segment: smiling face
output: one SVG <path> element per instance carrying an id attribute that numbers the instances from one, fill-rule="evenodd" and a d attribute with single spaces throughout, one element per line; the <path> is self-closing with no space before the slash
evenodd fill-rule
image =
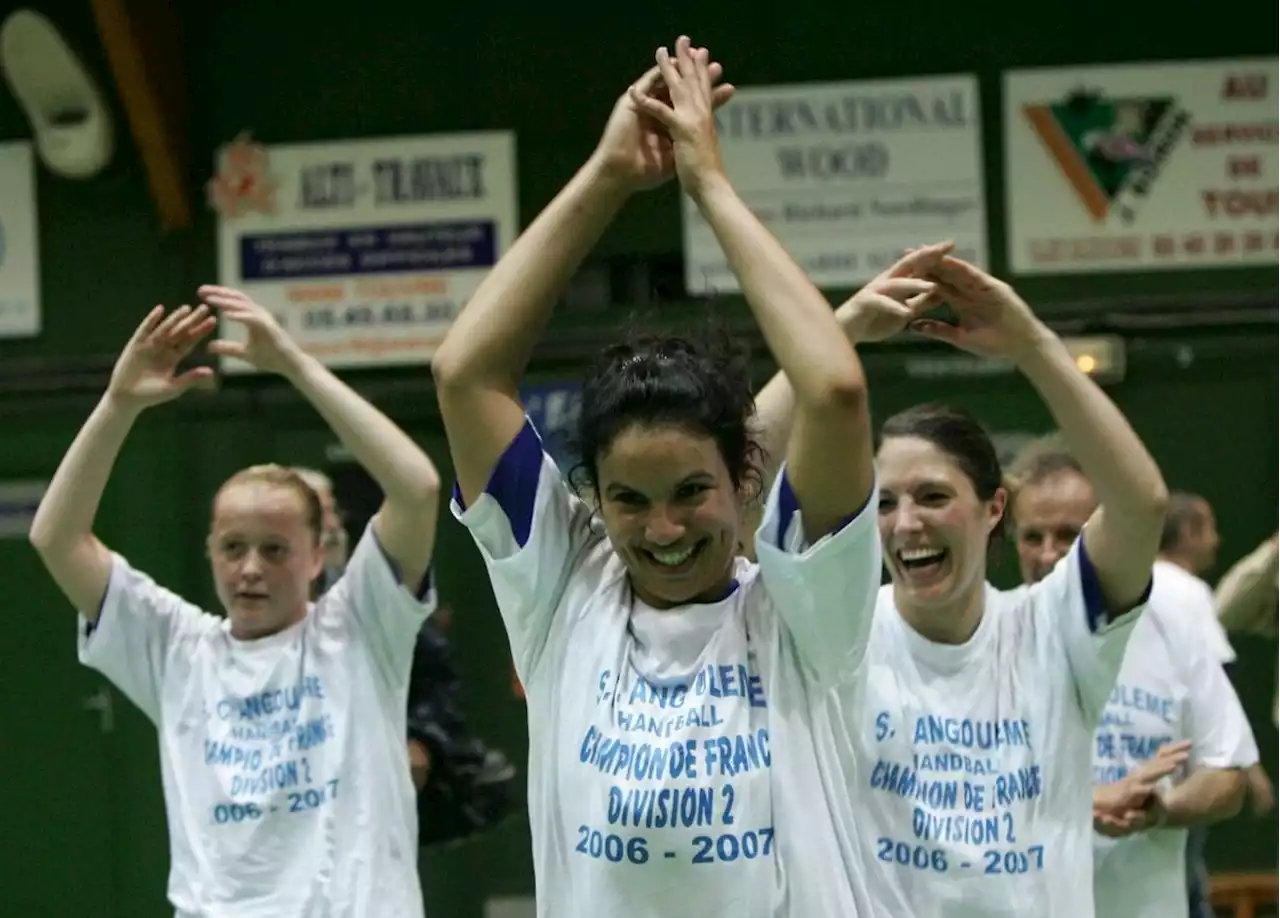
<path id="1" fill-rule="evenodd" d="M 310 524 L 307 504 L 296 489 L 262 481 L 244 481 L 226 484 L 216 497 L 208 545 L 216 591 L 230 621 L 232 635 L 243 640 L 272 635 L 306 616 L 312 580 L 319 574 L 323 564 L 323 556 L 316 529 Z"/>
<path id="2" fill-rule="evenodd" d="M 989 537 L 1002 518 L 1006 492 L 998 489 L 990 500 L 980 500 L 972 482 L 952 456 L 927 439 L 914 436 L 887 436 L 876 457 L 880 481 L 879 526 L 885 562 L 893 581 L 900 611 L 933 616 L 955 614 L 968 609 L 985 582 Z"/>
<path id="3" fill-rule="evenodd" d="M 601 516 L 613 546 L 627 567 L 635 593 L 652 607 L 661 608 L 718 599 L 728 591 L 741 528 L 741 510 L 738 494 L 716 442 L 709 436 L 695 434 L 681 427 L 633 425 L 623 428 L 597 457 L 596 472 Z"/>

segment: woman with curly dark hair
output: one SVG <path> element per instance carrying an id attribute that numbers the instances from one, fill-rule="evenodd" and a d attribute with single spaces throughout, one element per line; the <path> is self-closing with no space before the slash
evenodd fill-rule
<path id="1" fill-rule="evenodd" d="M 839 867 L 787 857 L 789 840 L 801 836 L 837 856 L 815 759 L 822 754 L 808 725 L 811 700 L 855 666 L 863 650 L 880 571 L 867 391 L 861 366 L 824 298 L 733 189 L 722 167 L 713 111 L 732 93 L 706 52 L 684 39 L 618 101 L 594 155 L 502 258 L 458 319 L 433 360 L 438 394 L 458 480 L 453 511 L 471 531 L 486 562 L 530 710 L 529 802 L 539 916 L 851 915 Z M 604 351 L 584 386 L 574 481 L 584 486 L 578 497 L 545 451 L 516 394 L 531 349 L 561 288 L 630 194 L 674 175 L 714 232 L 770 349 L 794 391 L 794 425 L 756 537 L 757 565 L 741 557 L 744 510 L 762 491 L 761 451 L 752 436 L 753 398 L 743 364 L 724 338 L 642 337 Z M 804 871 L 821 866 L 823 879 L 810 881 Z"/>

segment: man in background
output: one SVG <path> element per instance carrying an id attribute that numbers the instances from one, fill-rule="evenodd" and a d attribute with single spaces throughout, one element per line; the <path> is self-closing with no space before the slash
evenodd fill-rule
<path id="1" fill-rule="evenodd" d="M 1216 561 L 1220 541 L 1211 505 L 1200 495 L 1175 491 L 1170 496 L 1170 504 L 1156 565 L 1176 587 L 1198 623 L 1208 622 L 1201 630 L 1202 637 L 1220 663 L 1229 670 L 1238 658 L 1227 636 L 1227 631 L 1245 631 L 1274 637 L 1276 633 L 1276 544 L 1274 536 L 1235 566 L 1222 578 L 1215 592 L 1201 577 Z M 1269 778 L 1260 763 L 1247 771 L 1251 805 L 1255 815 L 1264 816 L 1274 805 L 1274 791 Z"/>
<path id="2" fill-rule="evenodd" d="M 1201 495 L 1180 491 L 1171 492 L 1169 506 L 1155 569 L 1167 580 L 1167 592 L 1170 600 L 1182 604 L 1205 644 L 1223 668 L 1230 668 L 1238 659 L 1217 611 L 1213 590 L 1201 577 L 1216 563 L 1220 539 L 1211 505 Z M 1207 827 L 1197 825 L 1190 830 L 1187 852 L 1188 893 L 1194 918 L 1213 918 L 1214 913 L 1208 904 L 1209 880 L 1203 852 L 1207 843 Z M 1260 817 L 1274 805 L 1273 789 L 1260 761 L 1245 771 L 1252 811 Z"/>
<path id="3" fill-rule="evenodd" d="M 444 603 L 422 626 L 416 640 L 408 696 L 408 760 L 417 795 L 420 846 L 460 841 L 493 827 L 514 809 L 516 797 L 516 769 L 499 750 L 491 749 L 469 733 L 460 678 L 446 633 L 452 611 Z M 295 467 L 295 471 L 316 491 L 322 505 L 325 568 L 313 587 L 318 597 L 342 575 L 348 559 L 348 538 L 330 477 L 315 469 Z"/>
<path id="4" fill-rule="evenodd" d="M 1217 622 L 1205 595 L 1186 587 L 1187 572 L 1172 559 L 1212 563 L 1217 537 L 1211 525 L 1195 528 L 1195 539 L 1184 545 L 1180 538 L 1190 501 L 1184 496 L 1170 503 L 1180 514 L 1171 528 L 1179 538 L 1162 538 L 1162 559 L 1153 568 L 1153 586 L 1147 609 L 1132 633 L 1116 684 L 1097 730 L 1094 760 L 1095 800 L 1142 770 L 1169 745 L 1189 740 L 1191 770 L 1174 786 L 1157 794 L 1155 804 L 1140 822 L 1095 837 L 1095 905 L 1098 918 L 1203 918 L 1191 900 L 1200 897 L 1199 873 L 1188 864 L 1188 831 L 1232 816 L 1239 808 L 1247 782 L 1240 770 L 1258 764 L 1257 748 L 1240 703 L 1219 661 L 1225 636 L 1215 646 L 1205 635 Z M 1069 550 L 1098 506 L 1092 484 L 1060 438 L 1051 435 L 1026 446 L 1009 471 L 1016 484 L 1010 504 L 1020 568 L 1026 584 L 1042 580 Z"/>
<path id="5" fill-rule="evenodd" d="M 1170 598 L 1176 599 L 1186 612 L 1213 655 L 1224 666 L 1235 662 L 1236 655 L 1215 610 L 1212 588 L 1201 577 L 1215 564 L 1220 541 L 1212 508 L 1202 496 L 1183 491 L 1175 491 L 1170 494 L 1168 510 L 1155 565 L 1157 576 L 1167 581 Z"/>

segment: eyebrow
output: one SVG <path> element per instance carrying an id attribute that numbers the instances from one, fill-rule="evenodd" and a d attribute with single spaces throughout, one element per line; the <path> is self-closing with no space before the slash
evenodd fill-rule
<path id="1" fill-rule="evenodd" d="M 677 488 L 681 486 L 693 483 L 714 483 L 714 475 L 706 471 L 699 471 L 690 474 L 676 484 Z M 638 493 L 643 493 L 640 489 L 621 482 L 610 482 L 605 489 L 605 493 L 612 494 L 621 491 L 626 491 Z"/>
<path id="2" fill-rule="evenodd" d="M 214 533 L 214 537 L 219 541 L 227 541 L 232 540 L 251 541 L 246 535 L 238 531 L 230 530 L 219 533 Z M 290 540 L 282 535 L 272 534 L 253 540 L 264 544 L 279 543 L 286 544 Z"/>
<path id="3" fill-rule="evenodd" d="M 927 489 L 932 489 L 950 491 L 954 490 L 951 484 L 941 479 L 925 479 L 925 480 L 914 482 L 909 487 L 901 488 L 893 488 L 889 486 L 882 486 L 881 493 L 897 493 L 901 491 L 909 492 Z"/>

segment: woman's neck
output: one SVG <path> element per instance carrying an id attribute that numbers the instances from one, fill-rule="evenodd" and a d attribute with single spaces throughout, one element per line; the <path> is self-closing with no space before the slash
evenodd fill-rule
<path id="1" fill-rule="evenodd" d="M 634 579 L 628 578 L 634 595 L 652 608 L 662 611 L 693 605 L 715 603 L 727 598 L 733 591 L 736 585 L 736 579 L 731 568 L 722 581 L 698 594 L 678 602 L 659 597 L 637 585 Z"/>
<path id="2" fill-rule="evenodd" d="M 981 579 L 971 587 L 962 591 L 947 602 L 922 605 L 904 596 L 899 586 L 895 584 L 894 589 L 895 604 L 902 618 L 914 630 L 924 638 L 935 643 L 957 645 L 967 642 L 976 631 L 982 621 L 985 605 L 985 582 Z"/>

